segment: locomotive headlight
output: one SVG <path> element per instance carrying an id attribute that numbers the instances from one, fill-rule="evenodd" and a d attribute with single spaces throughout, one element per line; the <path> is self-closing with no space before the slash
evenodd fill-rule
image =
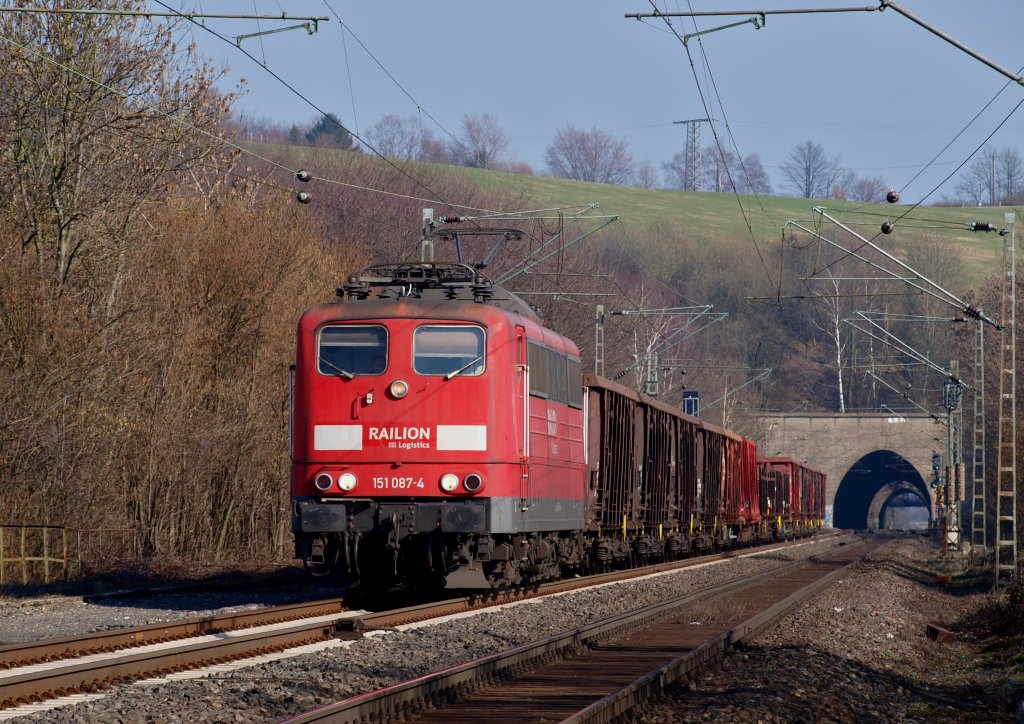
<path id="1" fill-rule="evenodd" d="M 480 475 L 472 473 L 465 477 L 463 484 L 465 490 L 469 492 L 477 492 L 482 486 L 482 479 Z"/>
<path id="2" fill-rule="evenodd" d="M 402 399 L 408 394 L 409 388 L 408 384 L 402 380 L 396 380 L 391 383 L 389 390 L 390 394 L 396 399 Z"/>
<path id="3" fill-rule="evenodd" d="M 333 480 L 330 474 L 326 473 L 319 473 L 314 480 L 314 484 L 316 488 L 322 491 L 326 491 L 333 485 Z"/>
<path id="4" fill-rule="evenodd" d="M 348 492 L 354 489 L 358 480 L 352 472 L 345 472 L 340 475 L 338 481 L 339 488 L 343 491 Z"/>
<path id="5" fill-rule="evenodd" d="M 440 487 L 445 492 L 453 492 L 457 489 L 459 482 L 458 478 L 455 474 L 447 473 L 440 478 Z"/>

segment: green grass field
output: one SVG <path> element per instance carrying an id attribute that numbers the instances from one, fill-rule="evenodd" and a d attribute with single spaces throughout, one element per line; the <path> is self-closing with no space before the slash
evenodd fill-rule
<path id="1" fill-rule="evenodd" d="M 779 239 L 782 227 L 790 219 L 798 220 L 805 226 L 812 227 L 817 217 L 812 208 L 818 205 L 826 207 L 827 213 L 869 239 L 877 234 L 883 221 L 893 220 L 908 210 L 908 206 L 795 198 L 776 196 L 755 196 L 660 189 L 643 189 L 470 169 L 458 169 L 458 173 L 470 174 L 483 186 L 510 191 L 521 188 L 542 206 L 571 206 L 597 202 L 603 214 L 617 214 L 630 229 L 639 230 L 668 222 L 703 228 L 711 238 L 749 239 L 748 221 L 757 240 L 771 242 Z M 912 210 L 897 226 L 891 238 L 911 244 L 927 237 L 939 239 L 956 251 L 962 276 L 954 281 L 958 292 L 978 287 L 990 276 L 999 272 L 1004 238 L 997 233 L 979 233 L 966 230 L 964 225 L 976 221 L 989 222 L 1000 228 L 1004 227 L 1004 214 L 1009 208 L 922 207 Z"/>
<path id="2" fill-rule="evenodd" d="M 787 220 L 794 218 L 810 228 L 818 217 L 812 210 L 815 205 L 825 205 L 827 213 L 869 239 L 875 236 L 884 220 L 894 220 L 908 210 L 908 206 L 781 197 L 655 189 L 644 189 L 450 166 L 442 171 L 470 179 L 481 187 L 514 196 L 518 209 L 562 208 L 598 204 L 596 213 L 617 215 L 632 237 L 642 238 L 645 230 L 660 227 L 694 229 L 710 240 L 748 244 L 752 233 L 759 244 L 776 243 Z M 996 233 L 978 233 L 965 230 L 965 224 L 979 220 L 1004 227 L 1004 213 L 1016 209 L 987 207 L 975 208 L 922 206 L 910 211 L 890 237 L 878 237 L 883 244 L 887 239 L 909 245 L 933 238 L 942 241 L 957 255 L 957 279 L 935 280 L 959 294 L 978 288 L 1001 269 L 1004 238 Z M 285 159 L 293 165 L 315 164 L 318 154 L 346 153 L 331 150 L 261 145 L 259 150 Z"/>

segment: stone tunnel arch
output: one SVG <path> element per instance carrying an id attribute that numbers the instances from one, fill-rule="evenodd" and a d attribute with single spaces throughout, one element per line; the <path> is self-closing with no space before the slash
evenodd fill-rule
<path id="1" fill-rule="evenodd" d="M 914 466 L 902 456 L 890 450 L 877 450 L 863 456 L 852 465 L 841 481 L 836 492 L 834 507 L 834 526 L 838 528 L 877 529 L 889 505 L 899 496 L 916 495 L 929 513 L 929 523 L 932 509 L 930 492 L 921 475 Z"/>

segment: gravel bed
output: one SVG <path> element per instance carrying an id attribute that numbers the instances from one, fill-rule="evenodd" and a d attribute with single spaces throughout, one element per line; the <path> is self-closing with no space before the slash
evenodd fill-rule
<path id="1" fill-rule="evenodd" d="M 766 632 L 690 682 L 674 686 L 657 700 L 626 717 L 626 721 L 657 722 L 840 722 L 859 721 L 912 722 L 1015 721 L 1014 702 L 1023 695 L 1018 680 L 1016 693 L 1006 690 L 1005 672 L 991 669 L 984 648 L 965 634 L 954 643 L 936 643 L 925 635 L 928 622 L 950 628 L 991 601 L 989 595 L 973 594 L 937 585 L 928 568 L 937 565 L 935 543 L 920 537 L 894 542 Z"/>
<path id="2" fill-rule="evenodd" d="M 757 572 L 831 549 L 836 544 L 822 540 L 787 549 L 596 589 L 555 596 L 491 612 L 400 632 L 363 638 L 346 647 L 241 669 L 228 674 L 155 685 L 122 687 L 100 700 L 24 717 L 17 721 L 78 722 L 126 722 L 147 721 L 180 722 L 276 721 L 338 700 L 484 656 L 608 616 L 726 580 L 738 574 Z"/>
<path id="3" fill-rule="evenodd" d="M 282 590 L 208 590 L 192 591 L 172 590 L 102 596 L 52 596 L 30 599 L 0 599 L 0 645 L 74 636 L 95 632 L 216 615 L 339 596 L 339 589 L 310 584 L 301 588 L 287 587 Z"/>

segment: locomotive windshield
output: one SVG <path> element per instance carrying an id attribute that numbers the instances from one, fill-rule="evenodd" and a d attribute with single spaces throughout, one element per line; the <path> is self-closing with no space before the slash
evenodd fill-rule
<path id="1" fill-rule="evenodd" d="M 484 331 L 479 327 L 447 325 L 443 326 L 422 326 L 415 330 L 413 343 L 414 361 L 414 370 L 421 375 L 452 375 L 476 376 L 483 373 L 485 365 L 485 340 Z"/>
<path id="2" fill-rule="evenodd" d="M 318 371 L 325 375 L 350 378 L 355 375 L 375 375 L 383 373 L 387 366 L 387 332 L 384 327 L 374 326 L 326 326 L 319 332 Z"/>

